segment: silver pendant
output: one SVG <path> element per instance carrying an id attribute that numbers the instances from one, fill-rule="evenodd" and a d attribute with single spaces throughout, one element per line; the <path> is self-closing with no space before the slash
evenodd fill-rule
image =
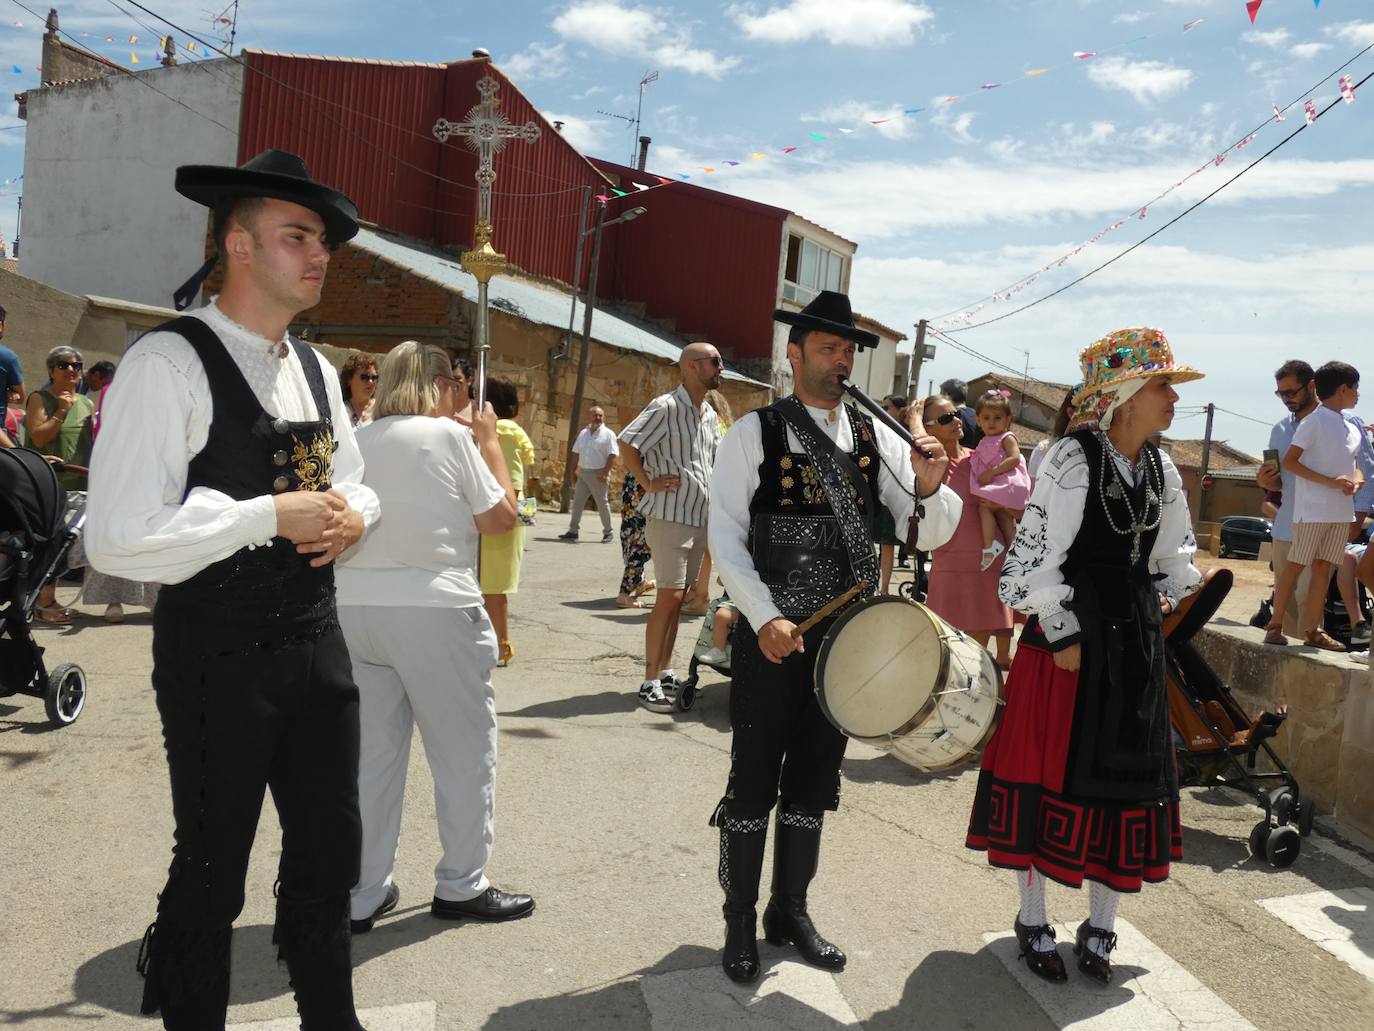
<path id="1" fill-rule="evenodd" d="M 1108 497 L 1113 500 L 1122 500 L 1124 497 L 1124 491 L 1119 480 L 1114 479 L 1108 487 L 1106 493 Z"/>

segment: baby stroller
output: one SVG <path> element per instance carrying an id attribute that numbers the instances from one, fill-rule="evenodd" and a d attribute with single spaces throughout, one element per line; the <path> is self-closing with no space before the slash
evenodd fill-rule
<path id="1" fill-rule="evenodd" d="M 700 692 L 699 683 L 701 666 L 706 666 L 725 676 L 730 676 L 730 662 L 732 655 L 733 625 L 726 643 L 724 660 L 718 662 L 704 661 L 702 657 L 710 654 L 714 651 L 713 627 L 716 614 L 722 604 L 730 604 L 728 597 L 723 595 L 711 602 L 707 609 L 702 628 L 694 645 L 687 678 L 679 684 L 675 704 L 680 711 L 687 711 L 694 706 Z"/>
<path id="2" fill-rule="evenodd" d="M 78 536 L 84 513 L 67 526 L 65 518 L 67 497 L 52 466 L 36 451 L 17 449 L 0 449 L 0 697 L 21 693 L 43 698 L 48 719 L 59 727 L 73 723 L 80 715 L 86 699 L 86 677 L 80 666 L 67 662 L 48 671 L 43 660 L 44 649 L 34 641 L 30 627 L 41 586 L 63 572 L 67 553 Z"/>
<path id="3" fill-rule="evenodd" d="M 1233 585 L 1233 573 L 1225 568 L 1208 571 L 1201 589 L 1185 600 L 1165 622 L 1168 703 L 1175 740 L 1179 775 L 1181 786 L 1231 786 L 1253 797 L 1266 813 L 1249 835 L 1250 854 L 1280 868 L 1290 866 L 1298 856 L 1302 838 L 1311 833 L 1314 813 L 1312 801 L 1302 799 L 1299 784 L 1269 744 L 1287 716 L 1283 706 L 1278 713 L 1263 712 L 1254 721 L 1246 715 L 1230 691 L 1193 646 L 1192 639 L 1217 611 Z M 1275 772 L 1256 771 L 1257 754 L 1263 750 Z"/>

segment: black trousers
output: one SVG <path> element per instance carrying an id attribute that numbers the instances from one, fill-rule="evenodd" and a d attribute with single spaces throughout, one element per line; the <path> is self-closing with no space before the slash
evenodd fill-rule
<path id="1" fill-rule="evenodd" d="M 169 766 L 175 826 L 174 856 L 158 909 L 159 926 L 202 932 L 229 927 L 242 910 L 247 869 L 266 788 L 271 790 L 283 831 L 278 893 L 283 903 L 309 904 L 343 896 L 358 880 L 361 842 L 357 784 L 359 753 L 358 695 L 346 646 L 332 611 L 240 627 L 226 620 L 225 610 L 160 604 L 154 610 L 153 681 Z"/>
<path id="2" fill-rule="evenodd" d="M 848 739 L 828 721 L 818 705 L 814 689 L 814 670 L 817 651 L 833 620 L 826 620 L 803 636 L 805 651 L 788 656 L 781 664 L 773 664 L 759 650 L 756 633 L 743 618 L 737 623 L 733 640 L 730 712 L 733 732 L 731 768 L 724 803 L 730 815 L 737 818 L 765 817 L 779 799 L 794 806 L 814 812 L 839 808 L 840 769 Z"/>

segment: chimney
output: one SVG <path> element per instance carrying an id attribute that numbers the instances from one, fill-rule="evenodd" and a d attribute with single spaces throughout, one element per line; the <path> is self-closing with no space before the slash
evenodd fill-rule
<path id="1" fill-rule="evenodd" d="M 646 166 L 649 147 L 651 143 L 651 137 L 647 136 L 639 136 L 639 151 L 636 168 L 641 171 L 645 170 Z"/>
<path id="2" fill-rule="evenodd" d="M 173 37 L 170 34 L 165 37 L 163 55 L 160 60 L 160 64 L 165 67 L 171 67 L 177 65 L 176 52 L 176 45 Z"/>
<path id="3" fill-rule="evenodd" d="M 490 61 L 491 57 L 490 52 L 484 48 L 476 48 L 472 51 L 471 55 L 473 59 Z"/>

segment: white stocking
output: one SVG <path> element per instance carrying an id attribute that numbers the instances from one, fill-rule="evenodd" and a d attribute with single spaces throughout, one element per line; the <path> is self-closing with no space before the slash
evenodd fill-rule
<path id="1" fill-rule="evenodd" d="M 1023 926 L 1030 927 L 1042 926 L 1048 924 L 1045 899 L 1045 878 L 1032 867 L 1028 872 L 1013 871 L 1016 877 L 1021 901 L 1018 919 Z M 1054 951 L 1055 947 L 1054 941 L 1048 935 L 1040 934 L 1031 945 L 1036 952 Z"/>
<path id="2" fill-rule="evenodd" d="M 1091 926 L 1107 932 L 1113 932 L 1121 900 L 1121 894 L 1107 886 L 1096 882 L 1089 882 L 1089 895 L 1090 907 L 1089 922 Z M 1099 956 L 1107 957 L 1106 945 L 1099 937 L 1088 938 L 1088 947 Z"/>

